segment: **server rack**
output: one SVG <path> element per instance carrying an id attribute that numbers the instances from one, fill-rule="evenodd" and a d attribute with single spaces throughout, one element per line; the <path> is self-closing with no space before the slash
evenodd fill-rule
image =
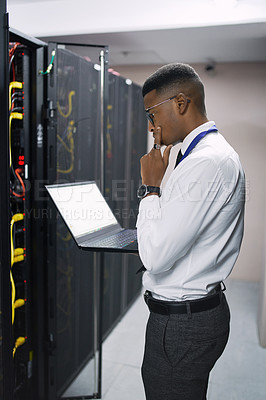
<path id="1" fill-rule="evenodd" d="M 25 36 L 20 38 L 17 31 L 8 28 L 8 16 L 5 12 L 5 3 L 1 2 L 1 96 L 1 164 L 1 206 L 1 307 L 1 316 L 3 316 L 3 326 L 1 338 L 1 353 L 3 357 L 1 380 L 1 398 L 8 400 L 22 398 L 27 394 L 29 400 L 32 396 L 34 385 L 32 379 L 32 349 L 39 336 L 33 333 L 37 328 L 38 322 L 31 319 L 35 305 L 32 299 L 32 277 L 35 273 L 33 266 L 35 261 L 41 256 L 41 251 L 36 255 L 34 245 L 34 230 L 33 226 L 39 199 L 38 195 L 34 196 L 36 175 L 41 178 L 40 171 L 42 160 L 36 145 L 36 125 L 40 118 L 40 110 L 44 100 L 36 95 L 39 84 L 37 70 L 42 65 L 43 49 L 44 43 L 36 39 L 32 40 Z M 42 227 L 40 223 L 36 237 L 40 237 Z M 38 303 L 38 311 L 42 308 Z M 34 92 L 34 102 L 32 96 Z"/>
<path id="2" fill-rule="evenodd" d="M 141 183 L 140 170 L 140 159 L 146 151 L 147 145 L 147 137 L 145 134 L 147 131 L 147 120 L 144 111 L 144 107 L 142 98 L 141 87 L 135 84 L 132 84 L 131 89 L 131 97 L 132 101 L 130 117 L 129 152 L 128 175 L 129 179 L 127 180 L 128 184 L 127 208 L 128 210 L 128 228 L 131 229 L 135 227 L 136 220 L 138 212 L 139 202 L 136 196 L 137 189 Z M 128 262 L 127 281 L 125 285 L 127 287 L 126 300 L 126 304 L 130 305 L 139 291 L 141 287 L 142 274 L 137 274 L 134 272 L 142 266 L 142 264 L 139 258 L 128 255 Z"/>
<path id="3" fill-rule="evenodd" d="M 143 102 L 140 87 L 132 82 L 110 71 L 109 78 L 109 100 L 107 113 L 106 154 L 105 172 L 106 196 L 108 203 L 123 227 L 133 229 L 135 228 L 138 206 L 136 192 L 140 182 L 140 168 L 139 159 L 145 153 L 147 145 L 147 138 L 145 134 L 147 130 L 147 122 L 143 107 Z M 141 286 L 141 275 L 135 273 L 141 265 L 139 259 L 133 255 L 106 254 L 105 274 L 113 278 L 106 282 L 105 289 L 107 293 L 105 303 L 104 333 L 106 335 L 111 330 L 117 321 L 126 311 L 140 290 Z"/>
<path id="4" fill-rule="evenodd" d="M 106 199 L 110 207 L 113 211 L 122 227 L 126 227 L 123 212 L 125 205 L 126 174 L 125 173 L 128 156 L 128 152 L 127 147 L 128 143 L 127 126 L 130 109 L 130 88 L 122 77 L 109 73 L 109 91 L 107 113 L 106 150 L 105 175 L 105 187 Z M 126 275 L 127 259 L 126 255 L 107 253 L 105 256 L 105 263 L 104 272 L 105 276 L 104 283 L 104 302 L 103 325 L 103 335 L 106 336 L 112 329 L 124 310 L 124 283 Z"/>
<path id="5" fill-rule="evenodd" d="M 13 372 L 12 351 L 13 342 L 11 328 L 11 298 L 10 277 L 9 275 L 11 266 L 10 259 L 10 253 L 5 250 L 10 248 L 9 220 L 9 170 L 8 133 L 8 39 L 8 15 L 6 12 L 6 4 L 3 0 L 0 4 L 0 71 L 0 131 L 7 134 L 0 134 L 0 141 L 1 154 L 0 161 L 0 176 L 1 186 L 0 197 L 1 201 L 0 226 L 1 231 L 0 252 L 0 272 L 1 294 L 0 302 L 1 307 L 0 320 L 1 331 L 0 348 L 0 394 L 1 398 L 13 400 L 13 381 L 12 376 Z"/>
<path id="6" fill-rule="evenodd" d="M 43 356 L 43 346 L 39 347 L 35 344 L 43 342 L 41 330 L 43 323 L 40 317 L 43 313 L 45 305 L 43 287 L 44 252 L 43 247 L 45 220 L 41 214 L 44 208 L 40 191 L 40 183 L 43 184 L 44 174 L 42 136 L 42 119 L 41 110 L 43 103 L 43 79 L 37 72 L 43 67 L 44 49 L 45 43 L 29 37 L 20 35 L 17 31 L 10 29 L 9 40 L 10 65 L 9 102 L 9 133 L 10 161 L 9 165 L 10 173 L 10 186 L 11 252 L 11 270 L 10 274 L 12 299 L 13 362 L 14 371 L 13 378 L 13 387 L 14 399 L 22 399 L 26 393 L 29 398 L 33 397 L 39 376 L 41 385 L 43 372 L 41 360 Z M 33 380 L 33 370 L 36 372 Z"/>
<path id="7" fill-rule="evenodd" d="M 48 282 L 53 282 L 53 286 L 48 287 L 48 295 L 51 300 L 51 307 L 48 311 L 47 317 L 50 335 L 55 346 L 49 357 L 49 370 L 50 378 L 49 382 L 50 398 L 65 396 L 65 391 L 73 379 L 87 362 L 94 357 L 98 362 L 97 370 L 98 374 L 98 382 L 92 382 L 90 390 L 94 393 L 82 393 L 82 398 L 100 397 L 101 384 L 101 327 L 99 322 L 100 306 L 98 291 L 101 291 L 102 256 L 94 255 L 90 253 L 81 253 L 66 229 L 62 220 L 56 216 L 56 212 L 52 204 L 48 202 L 52 217 L 49 222 L 50 238 L 48 245 Z M 82 57 L 67 48 L 66 44 L 48 43 L 48 54 L 55 54 L 53 65 L 53 72 L 48 76 L 47 95 L 49 102 L 48 109 L 52 110 L 47 126 L 47 139 L 49 174 L 48 172 L 48 183 L 69 182 L 94 179 L 102 184 L 100 160 L 100 140 L 101 124 L 106 122 L 102 119 L 101 104 L 102 82 L 99 68 L 87 58 Z M 60 368 L 63 360 L 65 369 Z"/>
<path id="8" fill-rule="evenodd" d="M 19 400 L 23 399 L 54 400 L 64 397 L 65 391 L 83 367 L 97 351 L 98 373 L 98 382 L 90 382 L 91 395 L 82 392 L 82 398 L 101 398 L 101 362 L 99 336 L 101 325 L 95 318 L 95 306 L 99 307 L 99 293 L 95 293 L 95 287 L 102 291 L 105 308 L 103 323 L 103 334 L 107 335 L 130 304 L 140 289 L 140 276 L 135 275 L 138 265 L 137 257 L 112 255 L 104 261 L 103 257 L 79 251 L 47 198 L 44 185 L 48 183 L 95 179 L 99 182 L 103 182 L 101 157 L 103 146 L 99 133 L 102 124 L 100 108 L 100 73 L 94 63 L 73 51 L 71 47 L 55 43 L 47 44 L 11 29 L 9 40 L 13 43 L 19 43 L 16 63 L 22 66 L 16 76 L 23 84 L 23 90 L 15 87 L 14 94 L 18 100 L 20 91 L 24 91 L 23 103 L 15 102 L 14 107 L 24 107 L 23 125 L 21 120 L 15 121 L 12 137 L 12 156 L 20 165 L 25 188 L 25 200 L 17 202 L 12 198 L 10 208 L 8 149 L 8 135 L 1 135 L 1 148 L 6 149 L 1 158 L 1 203 L 5 208 L 0 217 L 2 240 L 0 249 L 1 263 L 1 309 L 0 320 L 2 331 L 0 358 L 0 392 L 5 400 Z M 137 100 L 132 98 L 137 86 L 126 83 L 125 79 L 109 73 L 110 101 L 105 97 L 106 116 L 109 112 L 109 127 L 104 138 L 106 177 L 105 194 L 118 219 L 125 227 L 134 226 L 134 216 L 129 218 L 129 209 L 137 207 L 135 193 L 139 178 L 139 163 L 132 169 L 136 151 L 132 139 L 137 135 L 143 137 L 140 151 L 141 156 L 146 150 L 145 132 L 147 124 L 143 110 L 134 104 L 141 103 L 140 91 Z M 6 249 L 10 248 L 10 212 L 14 214 L 16 209 L 25 216 L 22 221 L 16 221 L 18 230 L 16 247 L 26 249 L 24 259 L 15 264 L 13 279 L 17 285 L 17 296 L 27 302 L 15 311 L 15 321 L 12 328 L 10 275 L 10 257 Z M 1 2 L 1 31 L 5 40 L 1 44 L 1 100 L 1 110 L 7 110 L 0 115 L 1 131 L 8 132 L 8 32 L 7 16 Z M 18 335 L 28 339 L 15 350 L 15 362 L 12 358 L 12 349 Z M 14 193 L 22 194 L 20 186 L 13 177 L 10 185 Z M 104 264 L 103 278 L 95 272 L 95 266 Z M 129 176 L 134 169 L 133 186 Z M 109 92 L 105 86 L 105 96 Z M 129 117 L 134 113 L 134 121 Z M 24 282 L 19 288 L 19 280 Z M 99 338 L 95 343 L 95 334 Z"/>

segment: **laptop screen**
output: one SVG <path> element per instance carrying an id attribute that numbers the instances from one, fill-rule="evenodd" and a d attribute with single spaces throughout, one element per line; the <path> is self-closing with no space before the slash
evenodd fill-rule
<path id="1" fill-rule="evenodd" d="M 118 223 L 107 203 L 100 191 L 95 182 L 91 182 L 87 183 L 69 184 L 45 186 L 56 205 L 58 209 L 75 238 L 88 234 L 96 232 L 102 229 Z"/>

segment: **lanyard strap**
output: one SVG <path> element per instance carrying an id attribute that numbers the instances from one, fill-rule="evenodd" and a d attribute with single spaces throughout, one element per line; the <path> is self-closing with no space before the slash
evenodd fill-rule
<path id="1" fill-rule="evenodd" d="M 208 134 L 213 132 L 217 132 L 218 130 L 216 126 L 217 125 L 213 125 L 209 130 L 205 131 L 202 132 L 197 135 L 190 144 L 179 162 L 179 163 L 189 155 L 189 154 L 203 137 L 204 137 Z"/>

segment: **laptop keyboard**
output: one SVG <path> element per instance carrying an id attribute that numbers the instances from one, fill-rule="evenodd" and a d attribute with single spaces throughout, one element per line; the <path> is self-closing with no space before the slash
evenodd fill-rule
<path id="1" fill-rule="evenodd" d="M 122 231 L 103 239 L 104 238 L 93 241 L 90 241 L 86 243 L 83 244 L 83 247 L 100 247 L 113 248 L 111 247 L 118 248 L 122 248 L 127 246 L 133 243 L 137 240 L 137 231 L 135 230 L 122 230 Z"/>

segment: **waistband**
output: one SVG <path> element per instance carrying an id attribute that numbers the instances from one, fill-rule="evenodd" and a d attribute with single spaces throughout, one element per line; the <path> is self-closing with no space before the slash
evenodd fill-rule
<path id="1" fill-rule="evenodd" d="M 156 313 L 163 315 L 178 314 L 188 314 L 200 312 L 208 310 L 217 307 L 221 303 L 223 291 L 226 290 L 224 283 L 223 284 L 223 288 L 222 290 L 220 283 L 214 290 L 214 294 L 208 295 L 205 297 L 200 299 L 178 302 L 172 302 L 160 300 L 153 298 L 150 291 L 146 291 L 144 294 L 144 299 L 150 311 Z"/>

